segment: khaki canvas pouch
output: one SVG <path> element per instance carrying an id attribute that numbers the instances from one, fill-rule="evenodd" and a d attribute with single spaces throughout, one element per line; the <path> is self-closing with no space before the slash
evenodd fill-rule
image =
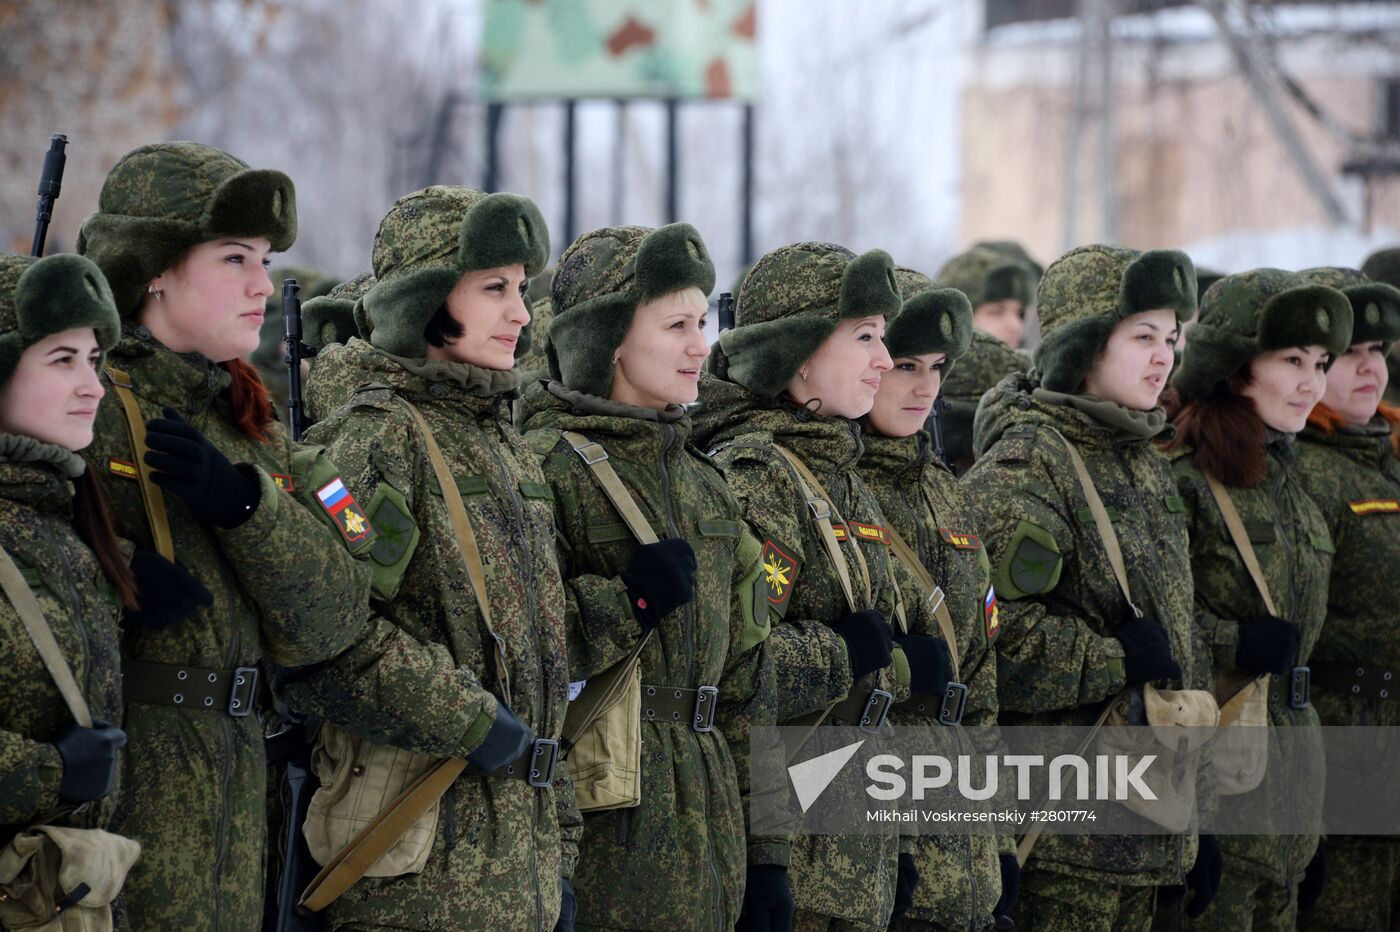
<path id="1" fill-rule="evenodd" d="M 320 864 L 325 865 L 405 790 L 436 763 L 438 758 L 367 741 L 329 723 L 322 725 L 313 749 L 312 768 L 320 783 L 311 800 L 303 830 L 311 855 Z M 391 877 L 421 872 L 426 865 L 435 835 L 441 804 L 438 799 L 364 875 L 370 877 Z"/>
<path id="2" fill-rule="evenodd" d="M 140 856 L 141 848 L 138 842 L 98 829 L 81 829 L 45 825 L 17 834 L 0 852 L 0 928 L 46 932 L 109 932 L 114 928 L 110 903 L 118 896 L 128 872 Z"/>
<path id="3" fill-rule="evenodd" d="M 1250 680 L 1241 688 L 1235 683 L 1222 682 L 1226 677 L 1217 676 L 1217 694 L 1231 696 L 1221 707 L 1222 726 L 1217 733 L 1213 748 L 1213 763 L 1218 793 L 1223 796 L 1242 794 L 1257 789 L 1266 775 L 1269 752 L 1268 676 Z"/>
<path id="4" fill-rule="evenodd" d="M 1126 756 L 1131 769 L 1147 754 L 1155 754 L 1164 766 L 1148 767 L 1141 780 L 1157 798 L 1150 801 L 1131 794 L 1122 803 L 1132 811 L 1173 832 L 1182 832 L 1188 829 L 1196 809 L 1196 788 L 1200 749 L 1211 737 L 1220 715 L 1214 696 L 1205 690 L 1159 690 L 1149 684 L 1141 689 L 1144 720 L 1131 715 L 1131 693 L 1116 702 L 1099 737 L 1099 753 Z"/>

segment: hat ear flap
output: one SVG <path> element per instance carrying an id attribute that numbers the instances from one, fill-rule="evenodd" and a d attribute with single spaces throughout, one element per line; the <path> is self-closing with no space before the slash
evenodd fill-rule
<path id="1" fill-rule="evenodd" d="M 697 287 L 707 295 L 713 290 L 715 282 L 714 266 L 702 239 L 694 227 L 686 223 L 674 223 L 650 232 L 639 244 L 635 260 L 635 283 L 641 300 L 646 301 L 688 287 Z"/>
<path id="2" fill-rule="evenodd" d="M 280 171 L 259 169 L 241 171 L 222 182 L 217 189 L 206 213 L 204 230 L 212 236 L 262 236 L 270 239 L 272 251 L 283 252 L 295 242 L 297 231 L 297 217 L 294 185 L 289 177 Z"/>
<path id="3" fill-rule="evenodd" d="M 1339 290 L 1319 285 L 1309 285 L 1288 289 L 1270 298 L 1261 310 L 1257 344 L 1261 351 L 1316 345 L 1322 346 L 1335 355 L 1344 352 L 1350 344 L 1353 324 L 1351 302 Z"/>
<path id="4" fill-rule="evenodd" d="M 117 343 L 120 325 L 111 290 L 96 265 L 88 259 L 72 254 L 57 254 L 38 260 L 23 272 L 16 282 L 14 299 L 19 332 L 25 343 L 32 343 L 46 336 L 77 328 L 92 328 L 102 350 L 108 350 Z"/>
<path id="5" fill-rule="evenodd" d="M 896 279 L 894 262 L 887 252 L 875 249 L 858 256 L 848 264 L 842 276 L 838 308 L 838 319 L 847 319 L 878 315 L 887 316 L 897 314 L 902 304 L 902 298 Z"/>
<path id="6" fill-rule="evenodd" d="M 1137 257 L 1128 265 L 1123 274 L 1120 295 L 1120 316 L 1125 317 L 1150 310 L 1169 309 L 1174 311 L 1179 322 L 1188 320 L 1197 310 L 1197 283 L 1194 265 L 1186 254 L 1175 250 L 1150 250 Z"/>
<path id="7" fill-rule="evenodd" d="M 459 234 L 458 273 L 522 264 L 528 277 L 536 276 L 547 264 L 550 249 L 547 225 L 533 201 L 520 195 L 505 193 L 492 193 L 483 198 L 470 208 L 463 219 Z"/>

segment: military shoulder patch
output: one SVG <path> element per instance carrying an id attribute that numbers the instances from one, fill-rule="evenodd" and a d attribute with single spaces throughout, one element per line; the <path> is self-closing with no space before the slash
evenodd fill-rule
<path id="1" fill-rule="evenodd" d="M 876 543 L 889 544 L 889 535 L 886 528 L 876 525 L 852 521 L 847 524 L 857 540 Z"/>
<path id="2" fill-rule="evenodd" d="M 957 549 L 964 550 L 980 550 L 982 546 L 980 539 L 977 535 L 957 532 L 945 527 L 939 529 L 939 533 L 943 540 Z"/>
<path id="3" fill-rule="evenodd" d="M 270 476 L 279 490 L 292 494 L 295 490 L 292 476 L 287 474 L 270 473 Z"/>
<path id="4" fill-rule="evenodd" d="M 995 642 L 1000 630 L 999 609 L 996 597 L 995 586 L 990 585 L 984 601 L 984 622 L 987 641 L 989 645 Z"/>
<path id="5" fill-rule="evenodd" d="M 780 617 L 786 612 L 796 580 L 800 571 L 800 560 L 792 554 L 791 550 L 770 540 L 766 540 L 761 555 L 760 560 L 768 593 L 767 599 L 770 607 L 778 612 Z"/>
<path id="6" fill-rule="evenodd" d="M 1400 500 L 1394 499 L 1369 499 L 1363 500 L 1348 501 L 1348 506 L 1354 514 L 1364 516 L 1378 514 L 1391 514 L 1400 513 Z"/>
<path id="7" fill-rule="evenodd" d="M 843 542 L 849 537 L 846 525 L 833 522 L 833 534 L 836 540 Z"/>
<path id="8" fill-rule="evenodd" d="M 373 541 L 377 538 L 377 533 L 352 495 L 339 477 L 337 477 L 316 490 L 316 497 L 321 506 L 331 518 L 348 543 L 354 545 L 364 544 Z"/>
<path id="9" fill-rule="evenodd" d="M 1007 598 L 1015 600 L 1027 596 L 1048 593 L 1058 584 L 1063 562 L 1057 543 L 1048 531 L 1026 520 L 1021 520 L 1014 531 L 1005 554 L 994 572 L 993 581 L 996 589 Z"/>
<path id="10" fill-rule="evenodd" d="M 120 477 L 139 480 L 139 471 L 137 467 L 134 463 L 116 458 L 107 458 L 107 469 L 109 473 Z"/>

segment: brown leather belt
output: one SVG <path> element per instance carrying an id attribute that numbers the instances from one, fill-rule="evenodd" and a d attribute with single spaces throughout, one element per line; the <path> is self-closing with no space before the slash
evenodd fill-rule
<path id="1" fill-rule="evenodd" d="M 700 733 L 711 732 L 714 727 L 716 707 L 718 703 L 718 690 L 716 686 L 702 686 L 697 689 L 643 684 L 641 692 L 641 716 L 644 721 L 685 725 Z"/>
<path id="2" fill-rule="evenodd" d="M 1373 665 L 1332 662 L 1311 664 L 1312 684 L 1328 691 L 1361 698 L 1386 700 L 1400 698 L 1400 671 L 1394 671 Z"/>
<path id="3" fill-rule="evenodd" d="M 256 703 L 261 676 L 258 666 L 248 666 L 231 669 L 217 669 L 136 661 L 127 661 L 123 668 L 124 695 L 127 702 L 168 705 L 196 710 L 225 713 L 233 717 L 244 717 L 252 713 Z"/>

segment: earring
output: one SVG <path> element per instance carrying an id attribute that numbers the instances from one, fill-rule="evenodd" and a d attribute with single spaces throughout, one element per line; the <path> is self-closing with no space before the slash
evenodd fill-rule
<path id="1" fill-rule="evenodd" d="M 159 302 L 163 300 L 162 291 L 151 284 L 148 288 L 148 293 L 154 296 L 155 300 Z"/>
<path id="2" fill-rule="evenodd" d="M 800 378 L 805 382 L 808 378 L 807 371 L 806 373 L 805 369 L 799 371 Z"/>

